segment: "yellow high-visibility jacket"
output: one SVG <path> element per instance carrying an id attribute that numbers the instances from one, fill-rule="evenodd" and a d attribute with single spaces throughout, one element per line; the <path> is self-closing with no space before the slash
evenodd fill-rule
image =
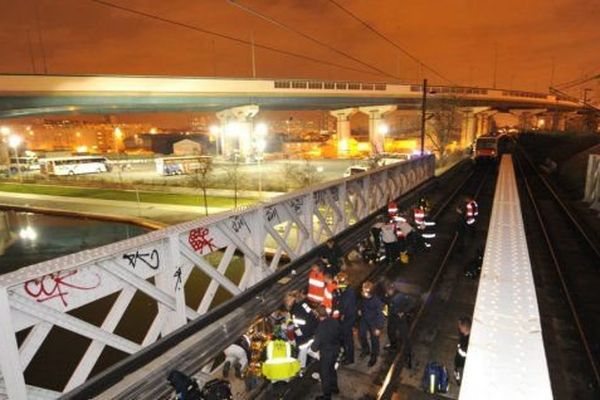
<path id="1" fill-rule="evenodd" d="M 277 339 L 269 341 L 266 352 L 267 354 L 267 359 L 262 365 L 262 374 L 268 379 L 272 381 L 277 381 L 288 380 L 297 375 L 300 370 L 300 365 L 299 361 L 291 356 L 291 344 L 283 340 Z"/>

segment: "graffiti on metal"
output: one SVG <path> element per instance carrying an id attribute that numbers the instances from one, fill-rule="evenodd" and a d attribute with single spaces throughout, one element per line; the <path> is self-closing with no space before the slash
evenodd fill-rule
<path id="1" fill-rule="evenodd" d="M 191 230 L 188 237 L 188 242 L 193 249 L 197 252 L 204 254 L 206 249 L 208 249 L 207 254 L 218 249 L 218 248 L 214 243 L 214 238 L 211 237 L 209 228 L 203 227 L 199 227 Z"/>
<path id="2" fill-rule="evenodd" d="M 41 303 L 54 299 L 59 299 L 65 307 L 68 306 L 67 298 L 70 292 L 77 291 L 85 291 L 94 289 L 100 286 L 101 282 L 101 277 L 97 274 L 93 274 L 95 277 L 95 281 L 82 285 L 74 283 L 71 278 L 77 274 L 79 270 L 72 270 L 70 271 L 61 271 L 42 276 L 43 277 L 30 280 L 24 283 L 24 289 L 27 294 L 38 302 Z"/>
<path id="3" fill-rule="evenodd" d="M 137 251 L 133 253 L 129 253 L 123 254 L 122 258 L 127 260 L 130 266 L 135 269 L 137 265 L 138 261 L 150 268 L 156 270 L 160 267 L 160 259 L 159 255 L 158 250 L 154 249 L 150 252 L 145 252 Z"/>

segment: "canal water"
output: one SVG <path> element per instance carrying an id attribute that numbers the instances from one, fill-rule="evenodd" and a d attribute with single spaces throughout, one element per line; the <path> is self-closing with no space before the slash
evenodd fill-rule
<path id="1" fill-rule="evenodd" d="M 19 212 L 0 209 L 0 274 L 7 273 L 42 261 L 136 236 L 145 233 L 148 229 L 123 223 L 68 217 Z M 62 390 L 90 344 L 90 340 L 61 328 L 54 326 L 25 371 L 25 379 L 28 384 L 58 391 Z M 157 302 L 138 290 L 114 331 L 118 335 L 122 336 L 136 343 L 141 344 L 158 311 Z M 70 315 L 99 327 L 116 300 L 118 293 L 114 293 L 89 304 L 70 311 Z M 186 302 L 192 309 L 197 309 L 211 279 L 195 267 L 185 285 Z M 92 376 L 126 357 L 125 353 L 106 345 L 91 373 Z M 244 271 L 243 256 L 235 255 L 225 275 L 237 285 Z M 220 286 L 209 309 L 214 308 L 232 296 Z M 216 268 L 224 252 L 216 252 L 205 257 L 206 261 Z M 17 341 L 21 346 L 31 329 L 29 328 L 17 333 Z"/>
<path id="2" fill-rule="evenodd" d="M 149 231 L 148 229 L 130 224 L 98 220 L 39 214 L 6 210 L 0 210 L 0 275 L 26 266 L 68 254 L 96 247 L 142 234 Z"/>

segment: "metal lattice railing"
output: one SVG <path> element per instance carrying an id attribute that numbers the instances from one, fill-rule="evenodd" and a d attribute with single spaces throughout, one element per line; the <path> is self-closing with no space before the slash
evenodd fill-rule
<path id="1" fill-rule="evenodd" d="M 76 366 L 64 366 L 51 359 L 50 368 L 62 368 L 72 372 L 62 390 L 67 392 L 87 380 L 105 348 L 110 347 L 126 354 L 132 354 L 208 311 L 222 289 L 230 296 L 235 296 L 275 271 L 285 259 L 293 260 L 385 205 L 390 198 L 396 198 L 433 176 L 435 163 L 432 155 L 383 167 L 352 177 L 322 184 L 284 195 L 267 202 L 177 225 L 116 243 L 50 260 L 0 276 L 0 369 L 4 381 L 0 393 L 14 400 L 58 397 L 61 393 L 25 384 L 24 372 L 43 347 L 53 328 L 59 328 L 88 339 L 90 343 Z M 140 339 L 131 338 L 117 329 L 136 295 L 142 293 L 154 312 Z M 74 311 L 112 295 L 115 299 L 99 325 L 78 317 Z M 199 287 L 188 284 L 194 274 L 206 277 L 207 285 Z M 236 277 L 230 273 L 235 267 L 242 270 Z M 18 342 L 17 333 L 25 337 Z"/>
<path id="2" fill-rule="evenodd" d="M 585 189 L 584 201 L 590 204 L 590 207 L 600 211 L 600 154 L 592 154 L 589 155 Z"/>

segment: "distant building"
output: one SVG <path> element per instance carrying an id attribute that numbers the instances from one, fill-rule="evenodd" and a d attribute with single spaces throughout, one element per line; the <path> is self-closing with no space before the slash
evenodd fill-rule
<path id="1" fill-rule="evenodd" d="M 173 154 L 178 155 L 197 155 L 202 154 L 202 146 L 201 141 L 197 138 L 189 139 L 188 138 L 175 142 L 173 145 Z"/>
<path id="2" fill-rule="evenodd" d="M 209 139 L 206 135 L 185 133 L 160 133 L 158 134 L 141 134 L 131 137 L 126 138 L 123 142 L 125 151 L 148 151 L 157 154 L 169 155 L 174 153 L 174 144 L 186 139 L 199 145 L 201 150 L 208 152 L 210 147 Z"/>

